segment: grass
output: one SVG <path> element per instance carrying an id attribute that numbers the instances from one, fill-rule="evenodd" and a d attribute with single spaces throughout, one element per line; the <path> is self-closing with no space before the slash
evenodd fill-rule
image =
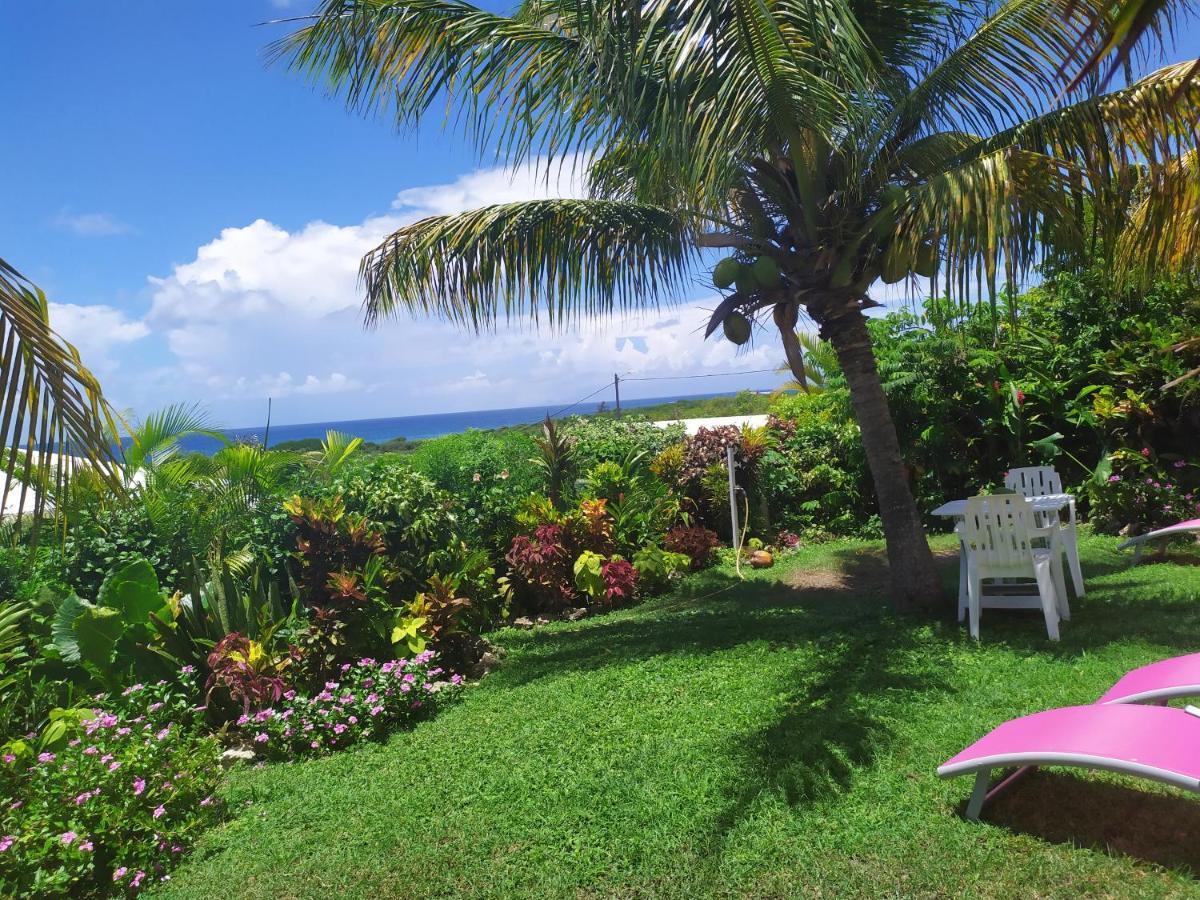
<path id="1" fill-rule="evenodd" d="M 1004 897 L 1169 896 L 1195 893 L 1200 865 L 1200 802 L 1171 789 L 1111 775 L 1053 770 L 1026 779 L 986 811 L 984 824 L 968 823 L 958 816 L 971 780 L 939 781 L 936 766 L 992 726 L 1010 717 L 1056 705 L 1090 702 L 1129 667 L 1196 648 L 1200 627 L 1200 571 L 1187 560 L 1130 567 L 1108 538 L 1082 541 L 1089 594 L 1077 602 L 1060 644 L 1048 643 L 1038 613 L 985 611 L 978 645 L 953 622 L 887 614 L 882 593 L 887 575 L 876 544 L 844 542 L 806 549 L 741 584 L 724 570 L 696 576 L 674 595 L 620 613 L 531 632 L 501 631 L 494 638 L 508 649 L 507 663 L 454 708 L 389 743 L 314 761 L 240 772 L 227 791 L 235 812 L 160 891 L 168 897 L 575 897 Z M 943 562 L 948 587 L 957 572 L 949 556 Z"/>

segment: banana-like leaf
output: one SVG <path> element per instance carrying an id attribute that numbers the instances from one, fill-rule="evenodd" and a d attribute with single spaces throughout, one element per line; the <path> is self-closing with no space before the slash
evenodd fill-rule
<path id="1" fill-rule="evenodd" d="M 65 662 L 81 664 L 103 679 L 111 674 L 116 646 L 126 627 L 119 610 L 94 605 L 72 593 L 60 601 L 52 628 L 52 640 L 60 656 Z"/>

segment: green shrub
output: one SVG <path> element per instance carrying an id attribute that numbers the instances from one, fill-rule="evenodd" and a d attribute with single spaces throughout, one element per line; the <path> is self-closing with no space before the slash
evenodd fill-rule
<path id="1" fill-rule="evenodd" d="M 574 455 L 576 465 L 581 472 L 587 472 L 599 463 L 607 461 L 620 463 L 635 454 L 644 453 L 649 461 L 669 446 L 683 439 L 684 431 L 682 424 L 660 428 L 642 419 L 572 418 L 564 426 L 564 431 L 576 441 Z"/>
<path id="2" fill-rule="evenodd" d="M 198 691 L 194 672 L 184 671 L 178 682 L 131 686 L 121 694 L 96 699 L 94 708 L 72 711 L 60 720 L 71 728 L 50 746 L 19 738 L 0 749 L 0 896 L 20 896 L 133 894 L 162 879 L 192 845 L 201 830 L 218 819 L 221 807 L 213 795 L 220 777 L 217 740 L 203 736 L 194 708 Z"/>

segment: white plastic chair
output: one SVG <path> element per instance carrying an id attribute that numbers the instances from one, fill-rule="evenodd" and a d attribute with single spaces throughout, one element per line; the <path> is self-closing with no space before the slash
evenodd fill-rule
<path id="1" fill-rule="evenodd" d="M 1013 468 L 1005 476 L 1005 486 L 1027 498 L 1064 493 L 1059 473 L 1051 466 Z M 1060 528 L 1061 544 L 1069 565 L 1076 597 L 1085 596 L 1085 589 L 1078 552 L 1075 503 L 1073 498 L 1069 501 L 1067 522 L 1063 522 L 1056 516 L 1040 524 L 1058 524 Z"/>
<path id="2" fill-rule="evenodd" d="M 1025 498 L 1017 495 L 1006 494 L 969 498 L 963 525 L 962 541 L 966 556 L 967 603 L 971 637 L 978 639 L 981 608 L 1042 608 L 1048 635 L 1053 640 L 1059 640 L 1059 627 L 1060 611 L 1066 609 L 1065 587 L 1052 562 L 1055 554 L 1059 553 L 1057 526 L 1038 527 L 1033 509 Z M 1044 548 L 1036 545 L 1042 542 L 1048 543 Z"/>

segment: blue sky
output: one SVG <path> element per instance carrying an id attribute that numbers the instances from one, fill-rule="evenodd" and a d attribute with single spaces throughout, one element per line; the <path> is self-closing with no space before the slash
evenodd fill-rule
<path id="1" fill-rule="evenodd" d="M 434 118 L 417 133 L 397 134 L 388 122 L 360 118 L 281 68 L 266 66 L 263 48 L 287 28 L 258 23 L 307 11 L 310 0 L 125 0 L 115 3 L 44 0 L 6 16 L 6 62 L 0 99 L 20 134 L 0 145 L 5 216 L 0 217 L 0 253 L 37 282 L 51 297 L 54 326 L 75 342 L 117 406 L 141 414 L 171 401 L 201 401 L 223 425 L 258 422 L 268 395 L 274 396 L 277 421 L 292 422 L 568 402 L 588 392 L 617 370 L 644 376 L 764 369 L 780 355 L 771 341 L 740 357 L 727 344 L 699 339 L 709 292 L 698 288 L 694 302 L 670 311 L 548 337 L 515 327 L 477 338 L 433 322 L 399 321 L 365 334 L 359 320 L 354 272 L 362 252 L 397 225 L 421 215 L 570 189 L 545 187 L 531 173 L 494 171 Z M 633 396 L 772 385 L 779 379 L 767 376 L 629 385 Z"/>
<path id="2" fill-rule="evenodd" d="M 475 338 L 435 322 L 403 319 L 368 334 L 361 327 L 355 272 L 362 253 L 395 227 L 421 216 L 532 196 L 563 195 L 579 189 L 568 176 L 549 186 L 527 171 L 497 170 L 431 119 L 418 133 L 396 134 L 389 123 L 359 118 L 285 70 L 265 65 L 264 47 L 287 28 L 258 23 L 310 10 L 314 0 L 43 0 L 11 9 L 5 21 L 5 69 L 0 88 L 11 136 L 0 147 L 4 215 L 0 217 L 0 254 L 47 290 L 56 328 L 77 344 L 116 406 L 141 414 L 171 401 L 203 402 L 223 425 L 259 422 L 267 395 L 275 398 L 276 421 L 297 422 L 570 402 L 610 379 L 613 371 L 652 377 L 773 367 L 781 355 L 769 334 L 739 355 L 728 342 L 700 340 L 713 292 L 700 285 L 676 308 L 609 323 L 587 323 L 568 335 L 539 335 L 518 327 Z M 775 385 L 777 375 L 630 384 L 633 397 Z"/>

